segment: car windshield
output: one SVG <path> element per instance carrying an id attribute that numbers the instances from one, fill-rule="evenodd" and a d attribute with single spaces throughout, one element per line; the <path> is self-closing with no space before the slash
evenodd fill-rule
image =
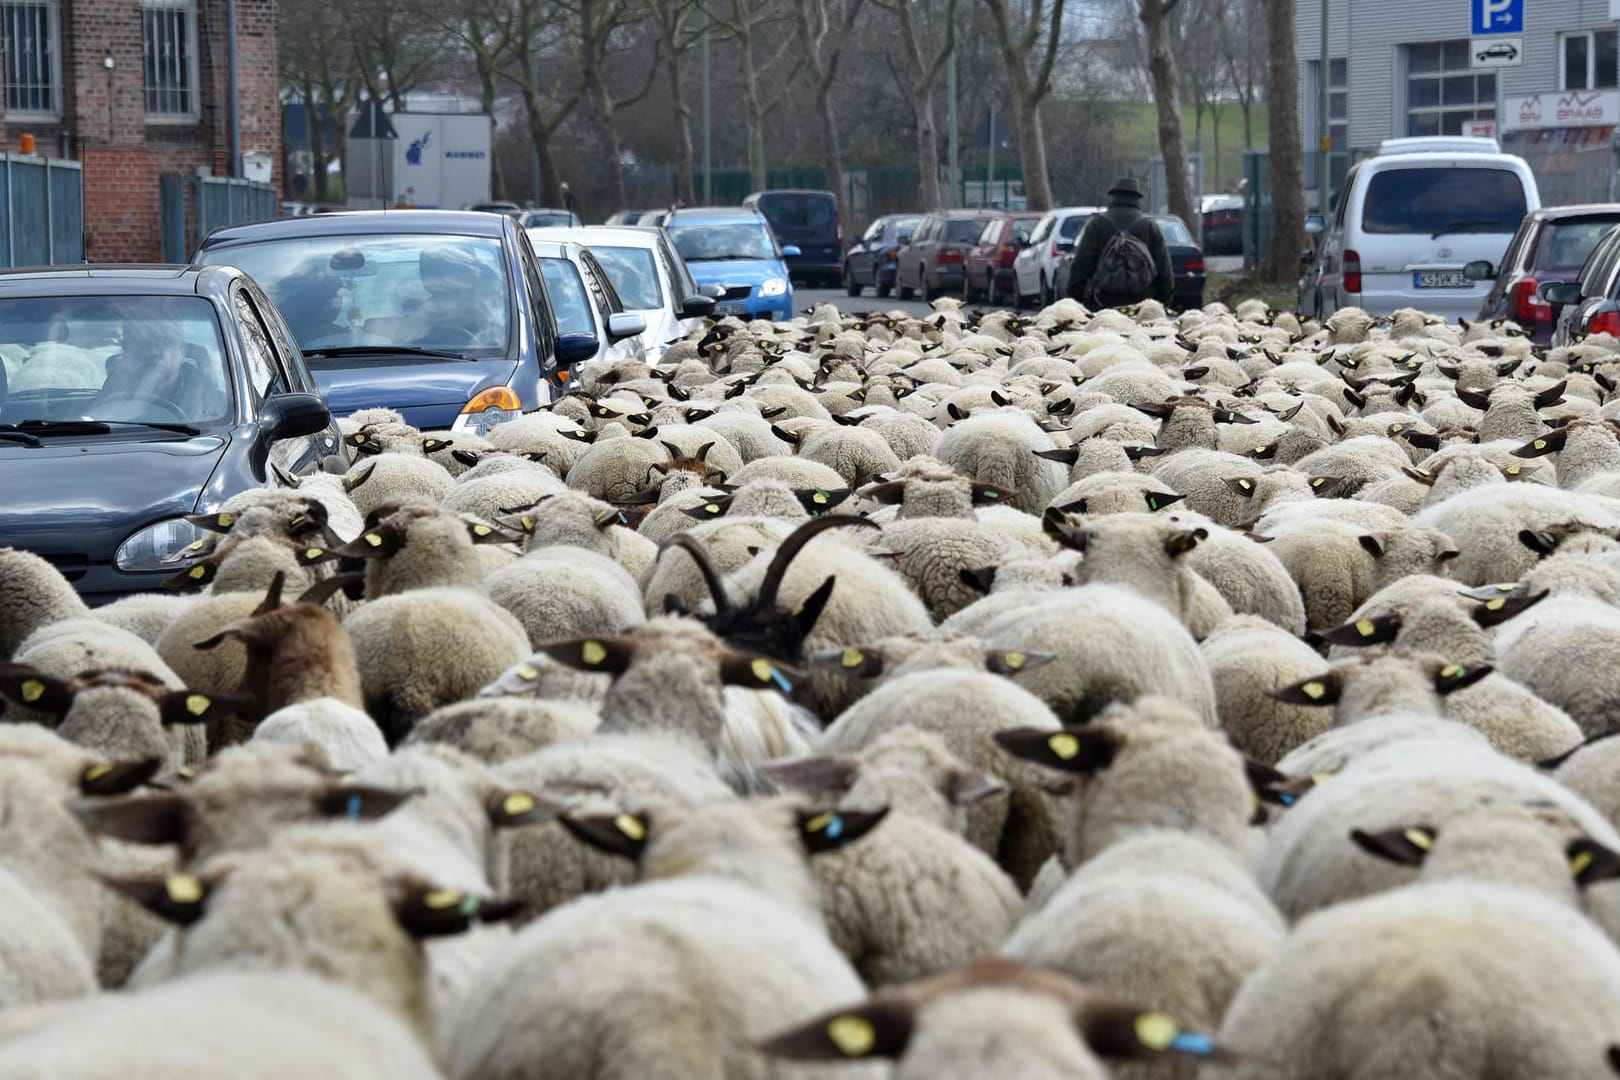
<path id="1" fill-rule="evenodd" d="M 1187 227 L 1177 216 L 1154 218 L 1168 245 L 1193 245 L 1194 241 Z"/>
<path id="2" fill-rule="evenodd" d="M 1526 211 L 1525 190 L 1517 174 L 1506 169 L 1462 167 L 1415 167 L 1383 170 L 1371 178 L 1363 210 L 1363 231 L 1373 234 L 1419 234 L 1435 236 L 1463 233 L 1515 233 Z"/>
<path id="3" fill-rule="evenodd" d="M 626 310 L 648 310 L 663 307 L 662 295 L 652 250 L 644 248 L 593 245 L 588 248 L 595 255 Z"/>
<path id="4" fill-rule="evenodd" d="M 511 319 L 509 283 L 499 239 L 439 234 L 357 235 L 293 237 L 225 245 L 200 252 L 199 263 L 237 265 L 260 283 L 284 316 L 313 367 L 331 366 L 335 358 L 318 354 L 326 350 L 339 355 L 351 348 L 384 358 L 389 347 L 443 353 L 447 358 L 491 359 L 510 355 Z"/>
<path id="5" fill-rule="evenodd" d="M 227 422 L 231 400 L 224 348 L 213 305 L 204 298 L 160 296 L 73 296 L 69 297 L 0 298 L 0 426 L 27 425 L 29 421 L 94 421 L 202 426 Z"/>
<path id="6" fill-rule="evenodd" d="M 1540 237 L 1533 264 L 1535 268 L 1577 268 L 1583 266 L 1600 239 L 1620 220 L 1620 215 L 1601 218 L 1582 218 L 1548 222 Z"/>
<path id="7" fill-rule="evenodd" d="M 569 259 L 543 257 L 538 259 L 552 303 L 559 333 L 588 333 L 594 335 L 596 331 L 582 279 L 573 263 Z"/>
<path id="8" fill-rule="evenodd" d="M 576 225 L 578 220 L 569 212 L 564 210 L 556 211 L 535 211 L 525 214 L 522 225 L 526 228 L 543 227 L 566 227 Z"/>
<path id="9" fill-rule="evenodd" d="M 965 220 L 952 220 L 947 223 L 943 241 L 947 243 L 960 243 L 964 244 L 974 242 L 985 226 L 985 219 L 969 219 Z"/>
<path id="10" fill-rule="evenodd" d="M 683 226 L 672 230 L 673 239 L 680 254 L 689 262 L 728 259 L 776 259 L 777 255 L 772 239 L 763 223 L 755 224 L 703 225 Z"/>
<path id="11" fill-rule="evenodd" d="M 836 201 L 829 196 L 812 194 L 776 194 L 762 197 L 759 201 L 759 208 L 773 226 L 793 228 L 812 228 L 832 224 L 836 216 Z"/>

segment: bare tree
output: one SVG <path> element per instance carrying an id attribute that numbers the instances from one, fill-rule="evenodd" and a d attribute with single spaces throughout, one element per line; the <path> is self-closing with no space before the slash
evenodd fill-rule
<path id="1" fill-rule="evenodd" d="M 797 35 L 802 47 L 801 60 L 808 72 L 814 98 L 825 184 L 836 196 L 839 220 L 843 222 L 851 221 L 839 143 L 837 118 L 833 97 L 841 46 L 862 10 L 864 0 L 795 0 Z"/>
<path id="2" fill-rule="evenodd" d="M 663 59 L 668 80 L 669 105 L 675 125 L 676 171 L 676 198 L 689 205 L 696 205 L 694 170 L 694 148 L 691 130 L 691 110 L 686 101 L 681 75 L 680 59 L 700 38 L 700 33 L 692 29 L 692 16 L 697 10 L 695 0 L 649 0 L 649 10 L 657 29 L 659 50 Z"/>
<path id="3" fill-rule="evenodd" d="M 1295 0 L 1266 0 L 1268 56 L 1270 71 L 1269 117 L 1270 131 L 1270 183 L 1273 214 L 1273 237 L 1268 269 L 1271 276 L 1281 281 L 1295 275 L 1304 234 L 1305 205 L 1302 139 L 1299 118 L 1299 71 L 1295 19 Z"/>
<path id="4" fill-rule="evenodd" d="M 642 21 L 648 10 L 635 0 L 562 0 L 571 15 L 572 32 L 578 48 L 580 78 L 585 99 L 589 104 L 590 121 L 606 172 L 607 194 L 613 205 L 622 208 L 627 202 L 621 149 L 615 119 L 616 113 L 640 100 L 650 92 L 657 75 L 658 62 L 646 63 L 640 87 L 623 96 L 615 97 L 608 85 L 607 70 L 614 65 L 615 42 L 623 30 Z"/>
<path id="5" fill-rule="evenodd" d="M 1223 17 L 1216 22 L 1220 57 L 1226 69 L 1229 86 L 1236 97 L 1243 117 L 1245 150 L 1253 146 L 1252 110 L 1257 97 L 1264 61 L 1264 37 L 1262 22 L 1264 0 L 1239 0 L 1229 6 Z"/>
<path id="6" fill-rule="evenodd" d="M 334 157 L 341 161 L 346 144 L 346 116 L 359 102 L 363 85 L 354 50 L 344 34 L 342 10 L 321 0 L 284 0 L 279 6 L 280 78 L 300 96 L 307 109 L 311 143 L 314 197 L 319 202 L 329 201 L 328 164 Z M 328 156 L 325 133 L 328 124 L 333 132 L 332 155 Z"/>
<path id="7" fill-rule="evenodd" d="M 737 56 L 750 179 L 753 190 L 760 190 L 768 186 L 764 132 L 766 119 L 781 103 L 792 78 L 791 69 L 783 78 L 781 65 L 798 41 L 795 34 L 781 34 L 781 45 L 762 62 L 756 59 L 754 45 L 756 33 L 763 32 L 768 39 L 773 36 L 773 24 L 780 22 L 780 15 L 773 9 L 775 0 L 728 0 L 723 4 L 708 0 L 697 0 L 703 11 L 734 45 Z M 761 88 L 766 76 L 772 77 L 775 89 L 768 91 Z"/>
<path id="8" fill-rule="evenodd" d="M 421 84 L 442 61 L 452 43 L 439 22 L 421 0 L 353 0 L 335 7 L 343 21 L 345 39 L 351 43 L 356 57 L 356 69 L 370 100 L 386 102 L 394 111 L 406 111 L 405 95 Z"/>
<path id="9" fill-rule="evenodd" d="M 931 5 L 910 0 L 873 0 L 877 5 L 897 17 L 902 32 L 907 76 L 903 84 L 909 96 L 916 123 L 916 151 L 921 183 L 922 209 L 929 210 L 939 208 L 943 203 L 938 174 L 939 152 L 939 134 L 934 113 L 933 96 L 940 74 L 956 46 L 955 18 L 958 0 L 945 0 L 943 44 L 935 49 L 933 42 L 938 36 L 928 24 Z"/>
<path id="10" fill-rule="evenodd" d="M 1014 108 L 1014 116 L 1028 205 L 1033 211 L 1052 208 L 1052 191 L 1047 171 L 1045 144 L 1038 105 L 1050 91 L 1053 67 L 1060 44 L 1065 0 L 1053 0 L 1048 12 L 1045 0 L 1031 0 L 1022 26 L 1018 26 L 1012 0 L 986 0 L 995 36 L 1002 53 Z M 1032 71 L 1029 64 L 1030 58 L 1044 37 L 1044 46 L 1038 66 Z"/>
<path id="11" fill-rule="evenodd" d="M 1140 0 L 1139 16 L 1147 36 L 1150 74 L 1152 78 L 1158 123 L 1158 139 L 1165 172 L 1169 211 L 1189 222 L 1195 221 L 1188 160 L 1181 115 L 1180 88 L 1170 18 L 1182 0 Z"/>

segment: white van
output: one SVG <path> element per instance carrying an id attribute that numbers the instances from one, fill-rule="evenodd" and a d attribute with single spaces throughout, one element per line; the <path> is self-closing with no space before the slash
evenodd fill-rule
<path id="1" fill-rule="evenodd" d="M 1043 307 L 1054 302 L 1058 267 L 1065 255 L 1074 250 L 1077 238 L 1087 221 L 1094 215 L 1105 211 L 1104 207 L 1076 206 L 1055 209 L 1044 215 L 1030 233 L 1027 244 L 1015 255 L 1014 268 L 1016 303 L 1021 306 L 1033 303 Z"/>
<path id="2" fill-rule="evenodd" d="M 1385 140 L 1376 156 L 1359 162 L 1348 172 L 1319 248 L 1316 290 L 1301 299 L 1307 313 L 1326 317 L 1342 307 L 1354 306 L 1379 316 L 1410 306 L 1453 320 L 1475 317 L 1492 283 L 1469 281 L 1462 268 L 1477 259 L 1499 264 L 1524 215 L 1540 207 L 1538 186 L 1525 160 L 1502 152 L 1494 139 L 1444 136 Z"/>

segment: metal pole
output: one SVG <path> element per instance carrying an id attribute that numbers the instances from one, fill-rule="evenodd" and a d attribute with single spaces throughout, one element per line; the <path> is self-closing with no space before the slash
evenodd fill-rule
<path id="1" fill-rule="evenodd" d="M 227 21 L 230 127 L 230 152 L 229 175 L 234 178 L 241 177 L 240 104 L 239 98 L 237 20 L 236 0 L 227 0 Z"/>
<path id="2" fill-rule="evenodd" d="M 958 164 L 957 80 L 956 54 L 954 48 L 949 55 L 947 69 L 948 123 L 948 172 L 951 191 L 945 202 L 946 208 L 956 208 L 960 194 Z"/>
<path id="3" fill-rule="evenodd" d="M 996 109 L 993 102 L 989 107 L 989 143 L 985 192 L 985 198 L 981 200 L 981 206 L 989 206 L 993 205 L 991 193 L 995 180 Z"/>
<path id="4" fill-rule="evenodd" d="M 534 195 L 534 205 L 538 207 L 544 205 L 544 198 L 541 190 L 540 167 L 540 158 L 538 144 L 533 142 L 533 135 L 531 131 L 531 141 L 534 147 L 532 158 L 532 187 Z M 536 50 L 532 55 L 532 80 L 538 96 L 539 78 L 539 56 Z"/>
<path id="5" fill-rule="evenodd" d="M 1319 72 L 1318 133 L 1319 137 L 1318 170 L 1318 201 L 1317 212 L 1325 217 L 1328 212 L 1328 204 L 1330 192 L 1330 153 L 1331 147 L 1329 93 L 1331 63 L 1329 45 L 1329 18 L 1330 0 L 1322 0 Z"/>
<path id="6" fill-rule="evenodd" d="M 709 17 L 705 13 L 705 23 L 702 35 L 702 151 L 703 173 L 703 205 L 712 205 L 711 110 L 710 79 L 710 40 Z"/>

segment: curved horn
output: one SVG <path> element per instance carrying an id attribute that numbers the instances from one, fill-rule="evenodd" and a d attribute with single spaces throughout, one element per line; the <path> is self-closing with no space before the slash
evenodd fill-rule
<path id="1" fill-rule="evenodd" d="M 716 613 L 728 612 L 731 606 L 725 592 L 721 577 L 702 544 L 695 538 L 684 532 L 678 532 L 664 539 L 659 546 L 660 554 L 672 546 L 685 550 L 694 560 L 716 605 Z"/>
<path id="2" fill-rule="evenodd" d="M 768 567 L 761 583 L 758 599 L 759 606 L 774 607 L 780 585 L 791 562 L 814 536 L 827 529 L 850 525 L 865 527 L 880 528 L 879 524 L 869 519 L 855 515 L 844 514 L 840 515 L 825 515 L 799 526 L 779 547 Z"/>

